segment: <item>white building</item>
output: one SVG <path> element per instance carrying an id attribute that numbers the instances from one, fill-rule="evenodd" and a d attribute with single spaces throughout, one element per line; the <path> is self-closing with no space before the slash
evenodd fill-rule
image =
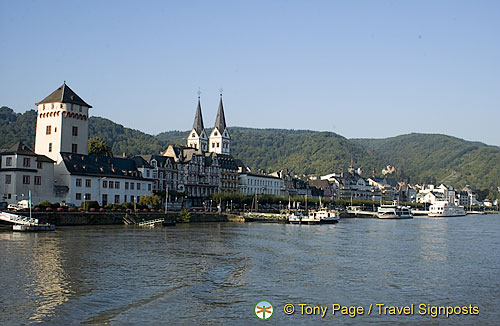
<path id="1" fill-rule="evenodd" d="M 64 83 L 64 84 L 44 99 L 36 104 L 38 108 L 37 115 L 35 143 L 35 150 L 36 154 L 45 155 L 60 164 L 62 157 L 58 154 L 64 152 L 88 155 L 88 127 L 89 109 L 92 107 L 84 101 Z"/>
<path id="2" fill-rule="evenodd" d="M 239 174 L 239 182 L 240 192 L 245 195 L 266 194 L 270 194 L 280 196 L 282 196 L 285 189 L 285 185 L 283 179 L 277 177 L 246 172 Z"/>
<path id="3" fill-rule="evenodd" d="M 54 166 L 54 162 L 46 156 L 36 154 L 24 144 L 22 142 L 18 142 L 6 151 L 0 153 L 0 184 L 3 200 L 10 204 L 17 204 L 17 202 L 24 199 L 28 199 L 30 191 L 31 193 L 32 203 L 36 204 L 42 201 L 49 200 L 53 200 L 54 194 L 53 188 Z"/>
<path id="4" fill-rule="evenodd" d="M 88 155 L 88 109 L 92 107 L 84 101 L 64 83 L 64 84 L 43 100 L 38 103 L 37 122 L 35 141 L 35 152 L 40 155 L 45 155 L 57 162 L 54 168 L 53 187 L 55 194 L 55 201 L 63 201 L 80 205 L 83 201 L 94 200 L 103 206 L 110 203 L 120 204 L 126 202 L 138 201 L 138 197 L 151 193 L 153 180 L 143 178 L 133 159 L 111 157 L 102 155 Z"/>

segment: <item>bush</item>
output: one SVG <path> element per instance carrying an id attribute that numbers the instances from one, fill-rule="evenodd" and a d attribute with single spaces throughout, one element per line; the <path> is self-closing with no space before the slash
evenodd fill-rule
<path id="1" fill-rule="evenodd" d="M 84 211 L 88 211 L 91 209 L 89 208 L 99 209 L 99 205 L 97 201 L 84 201 L 83 203 L 82 201 L 81 207 Z"/>
<path id="2" fill-rule="evenodd" d="M 179 220 L 184 223 L 189 223 L 190 221 L 190 212 L 188 210 L 184 209 L 182 209 L 179 214 Z"/>

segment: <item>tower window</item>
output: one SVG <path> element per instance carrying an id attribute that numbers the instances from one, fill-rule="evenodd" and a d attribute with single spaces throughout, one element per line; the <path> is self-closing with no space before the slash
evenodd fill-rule
<path id="1" fill-rule="evenodd" d="M 220 146 L 220 143 L 217 142 L 217 148 L 221 147 Z"/>
<path id="2" fill-rule="evenodd" d="M 73 153 L 77 153 L 78 151 L 78 145 L 76 144 L 72 144 L 72 151 Z"/>
<path id="3" fill-rule="evenodd" d="M 78 136 L 78 128 L 77 126 L 73 126 L 72 129 L 72 136 Z"/>
<path id="4" fill-rule="evenodd" d="M 30 176 L 28 175 L 23 175 L 23 184 L 30 184 Z"/>
<path id="5" fill-rule="evenodd" d="M 51 126 L 46 126 L 46 135 L 50 135 L 51 133 Z"/>
<path id="6" fill-rule="evenodd" d="M 48 151 L 51 152 L 52 152 L 52 143 L 49 143 L 49 146 Z"/>

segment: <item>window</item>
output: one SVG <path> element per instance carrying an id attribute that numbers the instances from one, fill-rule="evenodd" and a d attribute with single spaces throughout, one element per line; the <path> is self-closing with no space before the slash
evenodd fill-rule
<path id="1" fill-rule="evenodd" d="M 37 169 L 42 169 L 42 162 L 37 162 Z"/>
<path id="2" fill-rule="evenodd" d="M 12 166 L 12 157 L 7 157 L 6 160 L 6 166 Z"/>
<path id="3" fill-rule="evenodd" d="M 102 186 L 103 188 L 107 188 L 107 184 L 108 184 L 106 180 L 104 180 Z"/>
<path id="4" fill-rule="evenodd" d="M 86 193 L 84 199 L 87 201 L 91 200 L 91 194 L 90 193 Z"/>
<path id="5" fill-rule="evenodd" d="M 218 141 L 216 146 L 217 146 L 218 149 L 220 147 L 220 143 Z"/>
<path id="6" fill-rule="evenodd" d="M 133 190 L 134 190 L 135 183 L 131 182 L 130 185 L 130 189 Z"/>
<path id="7" fill-rule="evenodd" d="M 147 170 L 146 173 L 146 174 L 149 179 L 150 175 L 150 170 Z"/>
<path id="8" fill-rule="evenodd" d="M 72 136 L 78 136 L 78 128 L 77 126 L 73 126 L 72 129 Z"/>
<path id="9" fill-rule="evenodd" d="M 115 182 L 115 189 L 119 189 L 120 187 L 120 182 L 116 181 Z"/>
<path id="10" fill-rule="evenodd" d="M 28 175 L 23 175 L 23 184 L 30 184 L 30 176 Z"/>
<path id="11" fill-rule="evenodd" d="M 72 151 L 73 153 L 77 153 L 78 149 L 78 148 L 77 144 L 72 144 Z"/>
<path id="12" fill-rule="evenodd" d="M 114 182 L 113 181 L 109 181 L 109 188 L 112 189 L 114 184 Z"/>
<path id="13" fill-rule="evenodd" d="M 124 195 L 124 202 L 127 202 L 127 195 Z"/>
<path id="14" fill-rule="evenodd" d="M 30 165 L 31 159 L 29 158 L 24 158 L 23 161 L 23 167 L 30 167 Z"/>
<path id="15" fill-rule="evenodd" d="M 81 187 L 82 185 L 82 179 L 77 178 L 76 181 L 76 187 Z"/>
<path id="16" fill-rule="evenodd" d="M 85 181 L 86 187 L 91 187 L 91 179 L 86 179 Z"/>
<path id="17" fill-rule="evenodd" d="M 133 202 L 135 201 L 135 198 L 132 194 L 130 198 L 132 203 Z"/>
<path id="18" fill-rule="evenodd" d="M 76 193 L 76 195 L 75 199 L 77 200 L 81 200 L 82 198 L 82 197 L 81 193 Z"/>
<path id="19" fill-rule="evenodd" d="M 49 146 L 48 151 L 51 152 L 52 152 L 52 143 L 49 143 Z"/>
<path id="20" fill-rule="evenodd" d="M 215 147 L 215 143 L 212 143 L 212 147 Z"/>
<path id="21" fill-rule="evenodd" d="M 148 190 L 151 191 L 151 184 L 148 184 Z"/>
<path id="22" fill-rule="evenodd" d="M 137 183 L 137 190 L 140 190 L 141 188 L 141 184 L 139 183 Z"/>
<path id="23" fill-rule="evenodd" d="M 37 185 L 41 185 L 41 176 L 35 176 L 34 179 L 34 184 Z"/>
<path id="24" fill-rule="evenodd" d="M 103 206 L 107 205 L 108 201 L 108 196 L 107 194 L 103 194 L 102 197 L 102 204 Z"/>
<path id="25" fill-rule="evenodd" d="M 115 204 L 119 204 L 120 202 L 120 195 L 115 195 L 115 201 L 114 199 L 115 203 Z"/>
<path id="26" fill-rule="evenodd" d="M 5 178 L 5 184 L 11 184 L 11 175 L 6 175 Z"/>
<path id="27" fill-rule="evenodd" d="M 11 199 L 11 193 L 8 193 L 7 198 L 7 199 Z"/>
<path id="28" fill-rule="evenodd" d="M 125 182 L 125 189 L 129 189 L 129 182 Z"/>
<path id="29" fill-rule="evenodd" d="M 51 126 L 49 125 L 50 126 L 46 126 L 46 135 L 50 135 L 51 133 Z"/>

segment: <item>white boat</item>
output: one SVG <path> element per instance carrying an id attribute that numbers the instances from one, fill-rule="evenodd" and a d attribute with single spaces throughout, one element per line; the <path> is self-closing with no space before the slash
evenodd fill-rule
<path id="1" fill-rule="evenodd" d="M 324 208 L 322 208 L 318 210 L 310 210 L 308 216 L 302 219 L 302 223 L 313 224 L 331 224 L 338 223 L 338 222 L 340 218 L 337 212 L 335 211 Z"/>
<path id="2" fill-rule="evenodd" d="M 438 201 L 430 206 L 428 217 L 446 217 L 461 216 L 465 216 L 466 214 L 465 210 L 463 206 L 457 206 L 455 203 L 446 201 Z"/>
<path id="3" fill-rule="evenodd" d="M 380 219 L 404 219 L 413 218 L 413 216 L 411 210 L 408 206 L 390 205 L 382 205 L 378 208 L 377 213 L 377 217 Z"/>
<path id="4" fill-rule="evenodd" d="M 304 215 L 300 212 L 293 212 L 288 215 L 288 222 L 292 224 L 301 224 L 304 218 Z"/>

